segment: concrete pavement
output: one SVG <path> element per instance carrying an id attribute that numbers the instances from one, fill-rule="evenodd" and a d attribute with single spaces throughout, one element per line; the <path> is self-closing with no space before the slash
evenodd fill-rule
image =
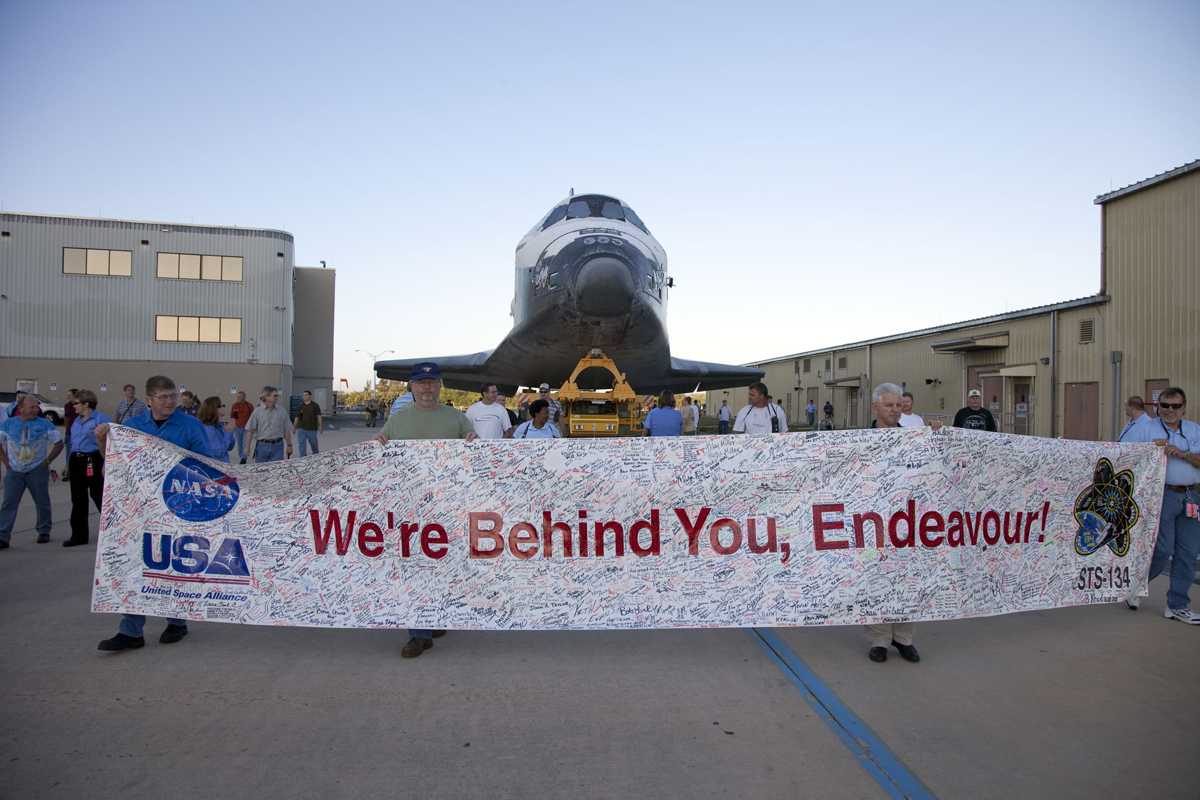
<path id="1" fill-rule="evenodd" d="M 882 797 L 886 794 L 746 629 L 580 632 L 451 632 L 418 660 L 399 659 L 404 632 L 279 628 L 193 623 L 183 643 L 159 646 L 162 620 L 149 621 L 145 649 L 109 655 L 94 648 L 116 630 L 117 617 L 88 612 L 98 516 L 93 513 L 93 545 L 64 549 L 70 498 L 62 483 L 51 486 L 56 520 L 50 545 L 35 545 L 32 501 L 24 499 L 11 549 L 0 552 L 0 600 L 7 651 L 0 695 L 0 798 L 209 797 Z M 1162 618 L 1166 580 L 1158 579 L 1136 614 L 1116 604 L 919 625 L 916 641 L 923 662 L 909 665 L 892 651 L 886 664 L 870 663 L 859 627 L 780 629 L 774 631 L 933 794 L 942 797 L 1182 797 L 1200 794 L 1200 768 L 1191 734 L 1200 709 L 1200 630 Z M 320 440 L 323 450 L 362 441 L 375 431 L 338 420 Z"/>

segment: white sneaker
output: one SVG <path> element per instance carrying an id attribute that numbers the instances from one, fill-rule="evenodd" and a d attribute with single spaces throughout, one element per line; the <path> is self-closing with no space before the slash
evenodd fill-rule
<path id="1" fill-rule="evenodd" d="M 1140 603 L 1140 596 L 1135 596 L 1124 601 L 1128 609 L 1134 611 L 1138 610 Z"/>
<path id="2" fill-rule="evenodd" d="M 1174 619 L 1192 625 L 1200 625 L 1200 616 L 1192 612 L 1190 608 L 1176 609 L 1172 609 L 1168 607 L 1164 613 L 1164 617 L 1168 619 Z"/>

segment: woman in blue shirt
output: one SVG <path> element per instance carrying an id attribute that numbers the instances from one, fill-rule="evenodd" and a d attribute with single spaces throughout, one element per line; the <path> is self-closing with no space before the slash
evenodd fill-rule
<path id="1" fill-rule="evenodd" d="M 658 407 L 650 411 L 643 425 L 643 436 L 680 436 L 682 429 L 682 413 L 675 408 L 675 397 L 670 391 L 663 391 L 658 400 Z"/>
<path id="2" fill-rule="evenodd" d="M 71 537 L 62 544 L 66 548 L 89 543 L 88 508 L 89 495 L 99 511 L 102 505 L 104 455 L 99 449 L 95 434 L 97 425 L 113 422 L 108 416 L 97 411 L 97 395 L 89 389 L 74 390 L 72 401 L 76 415 L 70 431 L 71 450 L 68 462 L 72 508 L 70 520 Z"/>
<path id="3" fill-rule="evenodd" d="M 218 396 L 210 396 L 204 400 L 198 415 L 198 420 L 203 424 L 208 435 L 212 450 L 212 458 L 229 464 L 228 452 L 237 444 L 234 436 L 221 422 L 225 407 Z"/>

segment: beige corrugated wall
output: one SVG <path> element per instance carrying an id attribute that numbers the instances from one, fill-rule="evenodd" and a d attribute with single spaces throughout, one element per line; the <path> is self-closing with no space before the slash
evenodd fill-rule
<path id="1" fill-rule="evenodd" d="M 1112 299 L 1057 312 L 1058 352 L 1053 354 L 1053 314 L 1049 312 L 975 325 L 965 324 L 935 333 L 809 353 L 800 357 L 801 369 L 797 375 L 794 358 L 757 364 L 767 372 L 765 382 L 780 400 L 793 391 L 793 420 L 802 419 L 803 401 L 797 405 L 795 387 L 800 384 L 799 398 L 806 398 L 808 387 L 819 386 L 819 407 L 832 398 L 839 427 L 843 424 L 848 391 L 826 387 L 824 381 L 866 374 L 858 417 L 859 426 L 870 425 L 870 389 L 884 382 L 903 384 L 913 393 L 917 413 L 953 415 L 965 402 L 967 369 L 982 365 L 1023 366 L 1035 375 L 1029 380 L 1034 434 L 1041 436 L 1064 433 L 1065 385 L 1098 383 L 1100 439 L 1111 440 L 1124 424 L 1123 399 L 1132 394 L 1145 395 L 1145 380 L 1163 378 L 1197 396 L 1193 418 L 1200 418 L 1200 169 L 1107 202 L 1104 227 L 1106 281 L 1102 291 Z M 950 355 L 933 353 L 933 342 L 1004 332 L 1010 337 L 1008 347 Z M 727 397 L 735 411 L 747 402 L 745 389 L 710 393 L 710 404 Z M 1112 351 L 1123 352 L 1116 402 L 1113 398 Z M 1012 408 L 1014 378 L 1004 382 L 1003 409 Z M 1057 370 L 1057 392 L 1052 392 L 1052 368 Z M 811 372 L 804 373 L 803 359 L 811 359 Z M 842 356 L 848 361 L 844 369 L 836 365 Z M 1051 396 L 1057 396 L 1052 415 Z"/>
<path id="2" fill-rule="evenodd" d="M 1113 299 L 1108 308 L 1112 332 L 1108 349 L 1124 352 L 1118 396 L 1143 395 L 1147 379 L 1165 379 L 1198 397 L 1191 402 L 1191 418 L 1200 418 L 1200 320 L 1200 169 L 1158 185 L 1111 201 L 1106 205 L 1104 242 L 1107 288 Z M 1103 397 L 1111 394 L 1111 376 L 1105 377 Z"/>

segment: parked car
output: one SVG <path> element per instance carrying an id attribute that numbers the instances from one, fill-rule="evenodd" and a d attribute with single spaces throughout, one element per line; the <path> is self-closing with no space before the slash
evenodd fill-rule
<path id="1" fill-rule="evenodd" d="M 65 410 L 63 406 L 35 393 L 34 395 L 38 400 L 41 406 L 42 412 L 42 416 L 56 425 L 62 425 L 65 419 Z"/>
<path id="2" fill-rule="evenodd" d="M 34 396 L 40 403 L 42 412 L 42 416 L 56 425 L 62 425 L 65 418 L 65 411 L 63 406 L 35 393 Z M 0 392 L 0 405 L 6 407 L 16 400 L 16 392 Z"/>

